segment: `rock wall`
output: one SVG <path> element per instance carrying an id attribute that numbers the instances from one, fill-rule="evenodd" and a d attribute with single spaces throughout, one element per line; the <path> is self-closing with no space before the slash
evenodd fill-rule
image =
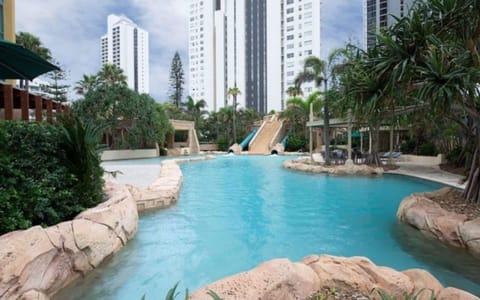
<path id="1" fill-rule="evenodd" d="M 368 258 L 360 257 L 344 258 L 325 255 L 313 255 L 305 258 L 300 262 L 292 262 L 287 259 L 277 259 L 266 262 L 251 270 L 209 284 L 194 292 L 191 297 L 192 300 L 211 300 L 207 293 L 210 289 L 225 300 L 255 299 L 270 300 L 282 299 L 286 300 L 295 299 L 307 299 L 325 287 L 357 292 L 367 295 L 374 289 L 383 291 L 389 295 L 404 299 L 404 293 L 411 295 L 419 295 L 418 300 L 430 299 L 431 291 L 436 295 L 436 299 L 479 300 L 479 298 L 469 293 L 453 288 L 445 288 L 429 273 L 423 270 L 415 269 L 399 272 L 387 267 L 376 266 Z"/>
<path id="2" fill-rule="evenodd" d="M 464 248 L 480 259 L 480 217 L 469 221 L 467 216 L 448 211 L 444 209 L 437 203 L 428 198 L 434 195 L 437 197 L 442 194 L 446 195 L 450 192 L 451 188 L 444 188 L 436 192 L 415 194 L 409 196 L 402 201 L 397 212 L 397 216 L 399 220 L 419 230 L 426 235 L 437 239 L 452 246 Z"/>
<path id="3" fill-rule="evenodd" d="M 137 231 L 138 215 L 135 202 L 128 190 L 123 186 L 108 181 L 104 189 L 108 195 L 108 200 L 94 208 L 84 211 L 73 220 L 65 222 L 46 228 L 35 226 L 26 230 L 10 232 L 0 237 L 0 299 L 46 299 L 74 280 L 83 276 L 109 258 L 131 239 Z"/>
<path id="4" fill-rule="evenodd" d="M 319 173 L 325 173 L 335 175 L 381 175 L 384 173 L 383 168 L 375 168 L 365 165 L 356 165 L 352 164 L 338 165 L 326 166 L 314 164 L 310 164 L 308 159 L 298 159 L 296 160 L 288 160 L 284 162 L 283 167 L 289 169 L 306 172 Z"/>

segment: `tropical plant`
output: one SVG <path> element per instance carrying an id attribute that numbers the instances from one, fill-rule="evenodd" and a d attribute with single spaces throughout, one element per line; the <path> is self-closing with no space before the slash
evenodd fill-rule
<path id="1" fill-rule="evenodd" d="M 97 75 L 88 75 L 84 74 L 82 79 L 78 81 L 77 82 L 75 87 L 74 88 L 75 92 L 79 95 L 83 96 L 89 92 L 94 90 L 98 87 L 99 83 L 99 79 Z"/>
<path id="2" fill-rule="evenodd" d="M 322 102 L 320 98 L 321 92 L 317 90 L 311 94 L 305 99 L 298 97 L 291 98 L 287 100 L 287 108 L 284 112 L 283 115 L 286 119 L 293 129 L 294 133 L 298 127 L 303 132 L 306 138 L 308 137 L 308 133 L 306 123 L 309 119 L 310 112 L 315 116 L 319 114 Z"/>
<path id="3" fill-rule="evenodd" d="M 70 85 L 63 83 L 68 79 L 66 70 L 61 69 L 59 70 L 55 70 L 50 72 L 46 75 L 49 81 L 48 85 L 44 86 L 44 90 L 51 98 L 53 100 L 57 102 L 67 102 L 67 96 Z M 53 64 L 58 65 L 60 64 L 56 61 L 53 61 Z"/>
<path id="4" fill-rule="evenodd" d="M 227 92 L 227 94 L 232 96 L 233 100 L 233 114 L 232 118 L 233 126 L 233 143 L 237 143 L 236 121 L 236 114 L 237 100 L 237 96 L 241 94 L 241 92 L 235 83 L 234 87 L 229 88 Z"/>
<path id="5" fill-rule="evenodd" d="M 16 44 L 20 45 L 36 54 L 46 60 L 52 59 L 51 52 L 48 48 L 44 46 L 40 39 L 36 36 L 30 33 L 26 32 L 18 32 L 16 35 Z M 26 85 L 28 85 L 28 81 L 22 80 L 19 81 L 22 88 Z"/>
<path id="6" fill-rule="evenodd" d="M 114 64 L 104 64 L 101 69 L 97 75 L 99 82 L 103 84 L 108 86 L 123 85 L 127 85 L 127 78 L 122 69 L 117 66 Z"/>
<path id="7" fill-rule="evenodd" d="M 180 56 L 177 50 L 172 60 L 170 74 L 170 100 L 176 107 L 180 107 L 182 101 L 183 87 L 185 82 L 184 77 L 184 73 Z"/>
<path id="8" fill-rule="evenodd" d="M 207 105 L 206 101 L 202 99 L 197 101 L 196 101 L 190 96 L 188 96 L 186 102 L 182 103 L 185 113 L 190 116 L 191 120 L 194 121 L 197 129 L 200 127 L 200 122 L 202 119 L 202 117 L 208 114 L 208 111 L 206 110 L 205 109 Z"/>

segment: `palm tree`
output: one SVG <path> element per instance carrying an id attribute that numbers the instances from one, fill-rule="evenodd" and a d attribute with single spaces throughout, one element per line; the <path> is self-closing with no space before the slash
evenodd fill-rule
<path id="1" fill-rule="evenodd" d="M 295 80 L 296 85 L 300 87 L 302 83 L 307 82 L 314 82 L 316 86 L 319 90 L 323 81 L 325 94 L 323 95 L 327 95 L 326 90 L 327 92 L 328 80 L 326 74 L 326 65 L 324 61 L 315 56 L 311 56 L 306 59 L 304 63 L 304 70 L 298 74 Z M 325 98 L 323 102 L 324 122 L 324 134 L 325 156 L 325 163 L 328 164 L 330 163 L 329 144 L 330 144 L 329 135 L 329 112 L 328 99 Z"/>
<path id="2" fill-rule="evenodd" d="M 116 85 L 126 85 L 127 83 L 127 78 L 122 69 L 113 64 L 104 64 L 101 70 L 98 74 L 98 77 L 100 82 L 109 86 Z"/>
<path id="3" fill-rule="evenodd" d="M 237 97 L 237 96 L 241 94 L 240 90 L 239 89 L 235 83 L 234 87 L 228 89 L 227 94 L 232 96 L 233 100 L 233 119 L 232 117 L 233 123 L 233 135 L 234 143 L 237 143 L 236 124 L 235 113 L 236 115 Z"/>
<path id="4" fill-rule="evenodd" d="M 312 93 L 305 99 L 298 97 L 294 97 L 287 100 L 287 110 L 297 110 L 301 116 L 300 120 L 291 120 L 292 125 L 295 127 L 295 123 L 300 122 L 303 131 L 306 138 L 308 137 L 308 134 L 306 124 L 309 118 L 310 111 L 310 107 L 313 106 L 313 112 L 317 112 L 320 110 L 321 102 L 320 97 L 321 91 L 316 91 Z M 290 113 L 286 112 L 286 116 L 291 116 L 295 117 L 295 113 Z"/>
<path id="5" fill-rule="evenodd" d="M 80 95 L 84 95 L 98 87 L 99 83 L 99 79 L 98 76 L 94 75 L 86 75 L 84 74 L 82 79 L 77 82 L 75 87 L 74 88 L 77 94 Z"/>
<path id="6" fill-rule="evenodd" d="M 296 86 L 291 86 L 287 89 L 286 93 L 288 94 L 290 98 L 292 98 L 303 95 L 303 93 L 302 89 L 298 86 L 294 85 Z"/>
<path id="7" fill-rule="evenodd" d="M 208 111 L 204 109 L 207 105 L 206 101 L 202 99 L 197 101 L 196 101 L 190 96 L 188 96 L 186 102 L 181 104 L 185 107 L 184 108 L 185 112 L 189 115 L 195 123 L 198 131 L 199 126 L 200 128 L 199 124 L 201 117 L 208 114 Z"/>

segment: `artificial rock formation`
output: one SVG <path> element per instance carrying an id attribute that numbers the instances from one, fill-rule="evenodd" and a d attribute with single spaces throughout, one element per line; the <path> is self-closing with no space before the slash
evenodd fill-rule
<path id="1" fill-rule="evenodd" d="M 465 248 L 476 257 L 480 258 L 480 218 L 469 220 L 465 215 L 447 211 L 434 201 L 429 199 L 429 197 L 445 195 L 448 195 L 452 188 L 444 188 L 435 192 L 414 194 L 409 196 L 402 201 L 397 212 L 397 216 L 399 220 L 419 230 L 427 236 L 431 236 L 443 242 L 455 247 Z"/>
<path id="2" fill-rule="evenodd" d="M 47 299 L 71 282 L 95 268 L 114 254 L 134 236 L 137 230 L 138 216 L 136 204 L 128 190 L 123 186 L 108 181 L 104 188 L 108 196 L 108 200 L 91 209 L 86 210 L 77 216 L 74 220 L 65 222 L 46 228 L 35 226 L 25 230 L 10 232 L 0 237 L 0 299 Z"/>
<path id="3" fill-rule="evenodd" d="M 299 159 L 295 160 L 289 160 L 285 161 L 283 165 L 285 168 L 304 172 L 319 173 L 325 173 L 335 175 L 382 175 L 384 171 L 383 172 L 383 168 L 375 168 L 365 165 L 358 165 L 352 164 L 338 165 L 326 166 L 318 164 L 311 164 L 309 159 Z"/>
<path id="4" fill-rule="evenodd" d="M 295 299 L 307 299 L 325 287 L 347 291 L 358 292 L 369 296 L 374 288 L 389 295 L 403 299 L 404 294 L 411 295 L 418 295 L 418 300 L 429 299 L 432 292 L 436 295 L 436 299 L 480 300 L 480 298 L 463 291 L 452 288 L 445 288 L 430 274 L 423 270 L 415 269 L 399 272 L 387 267 L 376 266 L 368 258 L 360 257 L 344 258 L 325 255 L 313 255 L 305 258 L 300 262 L 292 262 L 287 259 L 277 259 L 266 262 L 251 270 L 214 282 L 203 287 L 192 294 L 191 300 L 212 300 L 206 293 L 211 290 L 218 294 L 223 300 L 258 299 L 267 300 L 282 299 L 286 300 Z M 371 296 L 375 298 L 375 293 Z"/>

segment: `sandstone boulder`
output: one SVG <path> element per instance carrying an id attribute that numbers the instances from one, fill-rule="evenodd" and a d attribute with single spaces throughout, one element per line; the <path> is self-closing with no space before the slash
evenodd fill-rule
<path id="1" fill-rule="evenodd" d="M 414 286 L 413 295 L 418 295 L 417 300 L 431 300 L 432 291 L 435 296 L 444 288 L 439 281 L 432 275 L 428 272 L 424 270 L 420 269 L 411 269 L 401 272 L 406 275 L 410 278 L 410 279 Z"/>
<path id="2" fill-rule="evenodd" d="M 36 226 L 26 230 L 11 232 L 0 237 L 0 299 L 46 299 L 50 295 L 54 294 L 74 280 L 84 275 L 107 259 L 122 247 L 127 241 L 133 237 L 137 229 L 138 217 L 136 209 L 136 204 L 126 188 L 111 182 L 107 182 L 105 191 L 110 197 L 107 201 L 82 213 L 73 220 L 65 222 L 46 228 Z"/>
<path id="3" fill-rule="evenodd" d="M 292 160 L 288 160 L 284 162 L 283 167 L 289 169 L 305 172 L 318 173 L 323 173 L 335 175 L 359 175 L 363 176 L 378 175 L 383 175 L 383 168 L 375 168 L 365 165 L 346 164 L 344 165 L 327 166 L 315 164 L 311 164 L 309 159 L 301 158 L 303 159 Z"/>
<path id="4" fill-rule="evenodd" d="M 301 263 L 293 263 L 287 259 L 277 259 L 262 264 L 255 269 L 226 278 L 208 285 L 200 289 L 193 294 L 190 299 L 201 300 L 211 300 L 211 297 L 207 295 L 207 291 L 211 290 L 218 294 L 222 299 L 259 299 L 270 300 L 283 299 L 287 300 L 292 299 L 306 299 L 317 291 L 320 283 L 318 278 L 315 274 L 312 269 Z"/>
<path id="5" fill-rule="evenodd" d="M 477 297 L 465 291 L 450 287 L 449 287 L 440 291 L 440 292 L 437 297 L 437 299 L 443 299 L 468 300 L 480 300 L 480 298 Z"/>
<path id="6" fill-rule="evenodd" d="M 451 212 L 444 209 L 436 202 L 429 199 L 428 197 L 435 198 L 447 197 L 452 192 L 452 188 L 444 188 L 437 191 L 411 195 L 402 200 L 397 212 L 397 219 L 416 228 L 426 235 L 431 236 L 445 243 L 455 247 L 465 248 L 474 255 L 480 258 L 480 218 L 468 221 L 468 216 Z"/>

